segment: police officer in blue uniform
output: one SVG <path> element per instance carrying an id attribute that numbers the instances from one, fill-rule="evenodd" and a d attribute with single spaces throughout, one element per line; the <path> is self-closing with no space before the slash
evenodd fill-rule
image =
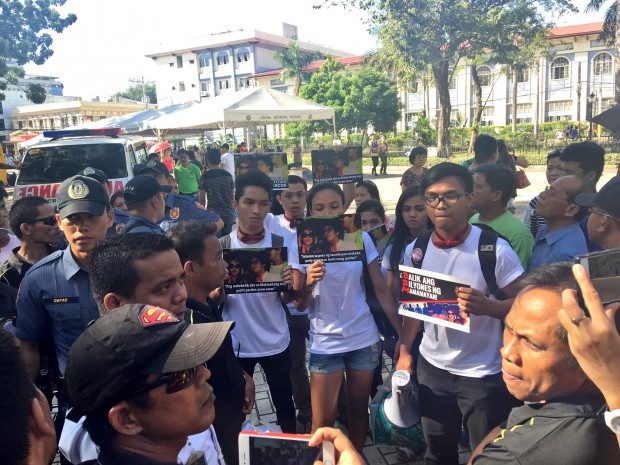
<path id="1" fill-rule="evenodd" d="M 69 245 L 63 250 L 57 251 L 41 260 L 28 271 L 22 281 L 18 296 L 15 334 L 32 378 L 36 379 L 39 372 L 39 342 L 51 334 L 55 346 L 60 374 L 64 376 L 69 350 L 88 324 L 99 316 L 98 308 L 91 291 L 89 273 L 91 254 L 97 243 L 106 237 L 107 230 L 113 223 L 114 215 L 110 208 L 108 195 L 100 183 L 90 177 L 74 176 L 64 181 L 58 189 L 56 219 Z M 64 414 L 57 414 L 57 420 L 64 423 Z M 60 398 L 59 409 L 63 406 Z"/>
<path id="2" fill-rule="evenodd" d="M 105 172 L 96 168 L 91 167 L 87 167 L 77 174 L 79 175 L 86 176 L 98 181 L 104 188 L 109 198 L 112 194 L 109 185 L 109 179 Z M 107 230 L 107 236 L 115 235 L 122 229 L 129 219 L 129 214 L 123 210 L 112 208 L 114 215 L 114 224 Z"/>
<path id="3" fill-rule="evenodd" d="M 195 220 L 205 222 L 213 222 L 216 226 L 218 231 L 225 225 L 218 215 L 208 210 L 191 196 L 170 193 L 165 195 L 165 217 L 159 224 L 164 231 L 180 222 L 190 220 Z M 168 170 L 164 164 L 155 160 L 151 160 L 143 166 L 137 174 L 142 175 L 148 175 L 153 177 L 162 185 L 168 185 L 166 177 L 168 174 Z"/>
<path id="4" fill-rule="evenodd" d="M 120 233 L 132 233 L 143 232 L 155 234 L 164 235 L 164 231 L 157 223 L 163 220 L 165 215 L 165 200 L 163 195 L 171 192 L 172 188 L 168 185 L 160 185 L 154 177 L 150 176 L 140 175 L 131 179 L 126 185 L 124 191 L 124 199 L 127 205 L 130 217 Z"/>

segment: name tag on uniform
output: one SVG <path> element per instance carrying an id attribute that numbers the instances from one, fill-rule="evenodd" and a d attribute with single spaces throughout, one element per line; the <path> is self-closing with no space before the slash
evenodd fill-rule
<path id="1" fill-rule="evenodd" d="M 79 303 L 79 297 L 56 297 L 52 298 L 45 298 L 43 303 L 47 305 L 52 304 L 56 304 L 75 303 Z"/>

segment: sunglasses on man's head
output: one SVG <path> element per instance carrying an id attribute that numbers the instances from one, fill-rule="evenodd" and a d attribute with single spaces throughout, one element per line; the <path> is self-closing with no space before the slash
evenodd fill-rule
<path id="1" fill-rule="evenodd" d="M 133 396 L 136 396 L 157 388 L 162 385 L 166 385 L 166 394 L 172 394 L 178 392 L 188 387 L 193 383 L 199 366 L 207 367 L 206 362 L 198 366 L 188 369 L 162 375 L 156 380 L 144 386 L 134 393 Z"/>

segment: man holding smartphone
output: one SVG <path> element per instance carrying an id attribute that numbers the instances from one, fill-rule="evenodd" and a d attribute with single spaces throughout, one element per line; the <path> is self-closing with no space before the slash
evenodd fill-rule
<path id="1" fill-rule="evenodd" d="M 598 193 L 582 193 L 577 196 L 575 200 L 577 204 L 583 207 L 588 207 L 589 212 L 589 216 L 587 224 L 588 233 L 591 241 L 599 245 L 605 250 L 620 247 L 620 204 L 617 199 L 620 199 L 620 177 L 615 177 L 603 186 Z"/>

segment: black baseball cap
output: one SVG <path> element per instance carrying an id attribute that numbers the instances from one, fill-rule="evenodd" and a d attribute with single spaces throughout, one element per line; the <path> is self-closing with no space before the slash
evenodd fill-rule
<path id="1" fill-rule="evenodd" d="M 164 374 L 193 368 L 209 360 L 218 350 L 234 323 L 230 321 L 214 323 L 190 324 L 177 318 L 173 313 L 159 307 L 141 304 L 128 304 L 111 311 L 89 325 L 73 345 L 70 351 L 65 372 L 65 386 L 71 402 L 82 414 L 87 415 L 100 409 L 109 408 L 132 395 L 131 389 L 139 379 L 149 374 Z"/>
<path id="2" fill-rule="evenodd" d="M 151 171 L 157 174 L 166 176 L 170 173 L 168 169 L 162 162 L 155 160 L 150 160 L 145 164 L 140 167 L 137 171 L 135 166 L 134 169 L 137 175 L 143 175 L 147 173 L 147 171 Z"/>
<path id="3" fill-rule="evenodd" d="M 144 175 L 140 175 L 131 179 L 125 186 L 123 196 L 127 204 L 139 203 L 140 202 L 150 198 L 160 192 L 169 193 L 172 191 L 172 187 L 168 185 L 160 185 L 158 181 L 151 176 Z"/>
<path id="4" fill-rule="evenodd" d="M 598 193 L 581 193 L 576 196 L 575 201 L 578 205 L 586 207 L 596 206 L 620 222 L 620 177 L 614 177 L 601 188 Z"/>
<path id="5" fill-rule="evenodd" d="M 101 216 L 109 205 L 109 199 L 101 183 L 90 177 L 77 175 L 63 181 L 59 187 L 56 194 L 57 206 L 61 220 L 68 216 L 77 213 L 89 213 L 97 216 Z"/>
<path id="6" fill-rule="evenodd" d="M 87 167 L 78 173 L 78 175 L 90 177 L 97 180 L 102 183 L 103 182 L 108 183 L 109 179 L 105 173 L 105 172 L 99 169 L 91 167 Z"/>

